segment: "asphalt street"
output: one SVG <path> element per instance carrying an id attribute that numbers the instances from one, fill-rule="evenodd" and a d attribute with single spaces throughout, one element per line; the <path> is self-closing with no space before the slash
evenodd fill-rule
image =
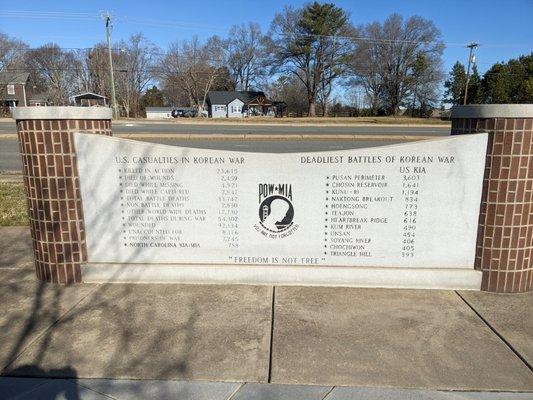
<path id="1" fill-rule="evenodd" d="M 354 134 L 363 135 L 367 134 L 378 135 L 419 135 L 424 136 L 428 135 L 445 136 L 450 132 L 450 126 L 418 126 L 414 127 L 406 126 L 359 126 L 355 125 L 349 126 L 320 126 L 266 125 L 237 124 L 233 125 L 217 124 L 198 124 L 133 122 L 113 124 L 113 132 L 127 134 L 167 134 L 171 133 L 184 134 L 266 134 L 274 135 L 279 134 Z M 16 133 L 15 123 L 11 121 L 0 121 L 0 134 Z"/>
<path id="2" fill-rule="evenodd" d="M 346 149 L 361 148 L 388 145 L 398 143 L 400 141 L 334 141 L 330 140 L 326 141 L 318 140 L 309 141 L 293 140 L 264 140 L 259 141 L 239 140 L 210 140 L 206 141 L 198 140 L 178 140 L 163 138 L 159 138 L 149 139 L 143 138 L 142 141 L 185 147 L 239 151 L 276 153 L 328 151 Z M 13 171 L 21 171 L 21 164 L 18 143 L 16 139 L 0 139 L 0 172 Z"/>
<path id="3" fill-rule="evenodd" d="M 449 126 L 438 127 L 358 126 L 301 126 L 249 125 L 187 124 L 135 122 L 114 124 L 113 129 L 114 134 L 131 135 L 132 140 L 139 134 L 139 140 L 178 146 L 239 151 L 280 153 L 287 152 L 309 152 L 338 150 L 371 147 L 400 143 L 400 140 L 376 140 L 372 137 L 367 140 L 312 140 L 308 141 L 298 140 L 188 140 L 169 137 L 173 132 L 178 135 L 189 134 L 245 134 L 252 135 L 313 134 L 328 135 L 343 134 L 397 136 L 401 135 L 412 136 L 433 136 L 440 137 L 449 135 Z M 0 135 L 9 135 L 9 137 L 0 139 L 0 171 L 21 171 L 21 166 L 18 143 L 15 137 L 16 129 L 14 122 L 8 121 L 0 121 Z"/>

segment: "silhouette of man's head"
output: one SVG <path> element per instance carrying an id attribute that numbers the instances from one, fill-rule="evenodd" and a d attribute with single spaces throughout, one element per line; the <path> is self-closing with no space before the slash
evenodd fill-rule
<path id="1" fill-rule="evenodd" d="M 281 199 L 274 199 L 270 205 L 270 213 L 267 218 L 273 223 L 278 222 L 284 219 L 289 209 L 289 204 L 285 201 Z"/>

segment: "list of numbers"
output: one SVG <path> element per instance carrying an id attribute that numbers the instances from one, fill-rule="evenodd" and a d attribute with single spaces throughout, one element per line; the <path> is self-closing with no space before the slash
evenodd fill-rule
<path id="1" fill-rule="evenodd" d="M 223 241 L 226 246 L 231 249 L 239 248 L 239 224 L 238 201 L 238 168 L 217 168 L 216 172 L 218 180 L 217 194 L 219 207 L 217 217 L 217 226 Z"/>

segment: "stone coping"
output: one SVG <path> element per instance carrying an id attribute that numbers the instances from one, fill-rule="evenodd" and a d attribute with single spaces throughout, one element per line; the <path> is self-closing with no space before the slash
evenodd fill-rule
<path id="1" fill-rule="evenodd" d="M 478 104 L 474 105 L 453 106 L 451 110 L 451 118 L 459 119 L 460 118 L 533 118 L 533 104 Z"/>
<path id="2" fill-rule="evenodd" d="M 112 119 L 112 109 L 105 107 L 81 107 L 59 106 L 35 106 L 33 107 L 16 107 L 12 109 L 12 115 L 13 119 L 18 120 L 68 120 L 72 119 L 79 120 L 108 120 Z"/>

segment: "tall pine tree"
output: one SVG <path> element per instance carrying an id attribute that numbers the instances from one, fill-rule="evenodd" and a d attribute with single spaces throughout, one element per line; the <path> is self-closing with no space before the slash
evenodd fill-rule
<path id="1" fill-rule="evenodd" d="M 464 65 L 458 61 L 454 65 L 450 73 L 450 77 L 446 80 L 444 84 L 445 90 L 445 101 L 457 105 L 463 104 L 464 100 L 464 93 L 466 82 L 466 73 Z"/>
<path id="2" fill-rule="evenodd" d="M 533 53 L 526 56 L 522 56 L 517 59 L 512 59 L 505 63 L 495 63 L 483 76 L 482 83 L 484 102 L 489 103 L 533 103 Z"/>
<path id="3" fill-rule="evenodd" d="M 468 93 L 467 104 L 478 104 L 483 103 L 483 92 L 482 87 L 481 78 L 477 69 L 477 67 L 474 63 L 470 77 L 468 89 Z"/>

